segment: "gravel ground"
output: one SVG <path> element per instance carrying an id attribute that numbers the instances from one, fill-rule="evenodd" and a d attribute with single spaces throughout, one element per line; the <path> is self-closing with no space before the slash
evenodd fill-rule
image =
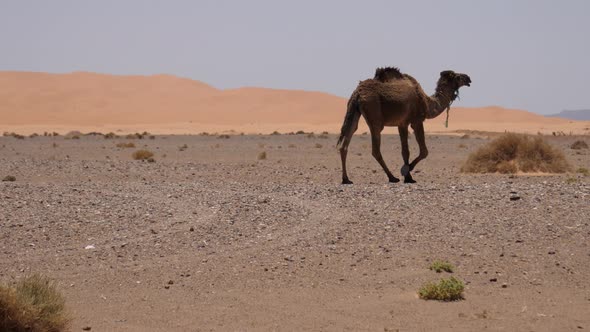
<path id="1" fill-rule="evenodd" d="M 419 164 L 413 175 L 418 184 L 391 184 L 371 155 L 368 135 L 355 136 L 349 152 L 349 174 L 355 185 L 340 186 L 340 160 L 335 148 L 336 136 L 308 138 L 304 135 L 248 135 L 219 138 L 215 136 L 158 136 L 154 139 L 130 140 L 85 136 L 75 140 L 61 137 L 12 138 L 0 136 L 0 179 L 12 174 L 17 180 L 0 182 L 0 281 L 10 283 L 31 273 L 42 273 L 56 280 L 73 316 L 72 332 L 89 326 L 94 331 L 312 330 L 317 331 L 464 331 L 558 331 L 590 329 L 590 177 L 579 173 L 547 176 L 461 175 L 458 169 L 469 153 L 488 141 L 485 137 L 428 136 L 429 158 Z M 426 282 L 449 276 L 428 271 L 432 260 L 447 260 L 457 267 L 454 276 L 466 282 L 465 300 L 448 303 L 419 300 L 416 291 Z M 569 146 L 577 137 L 548 137 L 549 142 L 562 149 L 575 168 L 590 168 L 590 150 L 571 150 Z M 382 148 L 387 163 L 398 173 L 401 163 L 399 140 L 396 135 L 385 136 Z M 132 152 L 142 147 L 155 153 L 155 163 L 131 160 Z M 116 148 L 119 142 L 134 142 L 137 148 Z M 267 159 L 258 160 L 259 152 L 267 152 Z M 412 155 L 416 156 L 416 143 L 412 140 Z"/>

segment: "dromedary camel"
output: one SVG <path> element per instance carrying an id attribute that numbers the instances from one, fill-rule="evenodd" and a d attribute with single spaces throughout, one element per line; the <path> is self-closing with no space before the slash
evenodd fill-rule
<path id="1" fill-rule="evenodd" d="M 401 143 L 404 166 L 400 169 L 406 183 L 416 183 L 410 173 L 418 163 L 429 154 L 425 143 L 424 120 L 436 117 L 449 108 L 452 103 L 457 97 L 459 88 L 463 86 L 470 86 L 471 80 L 468 75 L 447 70 L 440 73 L 435 93 L 431 96 L 426 95 L 418 82 L 411 76 L 400 72 L 397 68 L 388 67 L 376 69 L 375 78 L 361 81 L 349 100 L 345 117 L 338 143 L 341 156 L 342 168 L 342 184 L 352 184 L 348 177 L 346 169 L 346 159 L 349 144 L 354 133 L 357 129 L 360 116 L 364 117 L 370 130 L 372 141 L 372 154 L 388 176 L 390 182 L 395 183 L 400 181 L 389 170 L 382 157 L 380 149 L 381 133 L 385 126 L 398 126 Z M 408 125 L 413 128 L 420 150 L 419 156 L 409 163 L 410 154 L 408 144 Z"/>

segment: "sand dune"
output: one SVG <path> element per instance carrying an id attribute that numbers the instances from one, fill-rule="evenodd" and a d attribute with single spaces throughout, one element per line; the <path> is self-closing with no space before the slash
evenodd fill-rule
<path id="1" fill-rule="evenodd" d="M 80 72 L 61 74 L 22 72 L 0 72 L 0 130 L 11 130 L 25 133 L 46 130 L 66 131 L 75 129 L 88 130 L 150 131 L 157 133 L 189 133 L 197 131 L 217 131 L 260 132 L 304 130 L 338 132 L 346 109 L 346 99 L 326 93 L 262 88 L 247 88 L 220 90 L 201 82 L 168 75 L 140 76 L 120 76 Z M 426 123 L 430 131 L 444 132 L 464 129 L 492 131 L 550 132 L 557 131 L 587 133 L 590 122 L 586 122 L 544 117 L 530 112 L 494 107 L 472 108 L 452 107 L 449 128 L 444 128 L 444 115 Z M 365 131 L 367 127 L 362 124 L 358 131 Z"/>

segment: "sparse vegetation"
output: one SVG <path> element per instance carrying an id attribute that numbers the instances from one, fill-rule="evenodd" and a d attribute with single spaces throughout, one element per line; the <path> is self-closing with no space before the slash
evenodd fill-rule
<path id="1" fill-rule="evenodd" d="M 70 319 L 65 312 L 65 301 L 63 297 L 56 289 L 54 284 L 47 278 L 37 275 L 33 275 L 17 283 L 15 287 L 11 287 L 0 285 L 0 331 L 26 332 L 56 332 L 65 331 L 69 323 Z"/>
<path id="2" fill-rule="evenodd" d="M 315 148 L 322 148 L 323 147 L 322 144 L 317 143 L 313 146 L 315 146 Z"/>
<path id="3" fill-rule="evenodd" d="M 110 132 L 104 135 L 105 140 L 106 139 L 111 139 L 119 137 L 115 134 L 116 133 Z"/>
<path id="4" fill-rule="evenodd" d="M 181 152 L 186 150 L 188 147 L 188 145 L 187 144 L 183 144 L 183 145 L 179 147 L 179 151 L 181 151 Z"/>
<path id="5" fill-rule="evenodd" d="M 299 130 L 294 133 L 297 135 L 301 135 L 306 134 L 303 130 Z"/>
<path id="6" fill-rule="evenodd" d="M 5 132 L 4 131 L 3 136 L 8 137 L 13 137 L 17 139 L 24 139 L 25 137 L 25 136 L 12 132 Z"/>
<path id="7" fill-rule="evenodd" d="M 575 150 L 588 149 L 588 145 L 585 141 L 581 140 L 576 140 L 570 147 L 570 148 Z"/>
<path id="8" fill-rule="evenodd" d="M 273 135 L 280 135 L 282 134 L 277 131 L 274 131 L 270 134 Z"/>
<path id="9" fill-rule="evenodd" d="M 429 269 L 438 273 L 440 273 L 444 271 L 447 272 L 452 273 L 454 270 L 454 266 L 448 262 L 444 261 L 435 261 L 430 265 Z"/>
<path id="10" fill-rule="evenodd" d="M 116 144 L 116 147 L 123 148 L 135 148 L 135 144 L 133 142 L 129 142 L 125 143 L 126 142 L 123 142 Z"/>
<path id="11" fill-rule="evenodd" d="M 458 148 L 465 149 L 468 147 L 464 144 L 460 144 L 459 143 Z"/>
<path id="12" fill-rule="evenodd" d="M 427 283 L 421 287 L 418 293 L 420 298 L 426 300 L 450 301 L 454 301 L 458 300 L 463 299 L 463 294 L 464 286 L 463 282 L 453 277 L 446 279 L 442 279 L 437 283 Z"/>
<path id="13" fill-rule="evenodd" d="M 289 148 L 294 148 L 297 146 L 293 144 L 289 144 L 288 147 Z"/>
<path id="14" fill-rule="evenodd" d="M 267 158 L 267 154 L 266 151 L 263 151 L 259 153 L 257 159 L 260 160 L 265 160 Z"/>
<path id="15" fill-rule="evenodd" d="M 587 168 L 581 167 L 579 168 L 578 168 L 576 172 L 585 176 L 586 176 L 590 175 L 590 171 Z"/>
<path id="16" fill-rule="evenodd" d="M 230 135 L 224 134 L 220 135 L 216 138 L 223 139 L 229 139 L 230 137 Z"/>
<path id="17" fill-rule="evenodd" d="M 145 150 L 136 150 L 132 155 L 133 159 L 138 160 L 148 160 L 148 159 L 153 157 L 154 155 L 151 151 Z"/>
<path id="18" fill-rule="evenodd" d="M 471 154 L 461 169 L 462 172 L 471 173 L 493 173 L 497 172 L 502 173 L 532 172 L 563 173 L 571 169 L 563 154 L 544 141 L 542 137 L 534 137 L 518 134 L 510 133 L 506 133 Z"/>
<path id="19" fill-rule="evenodd" d="M 143 139 L 144 135 L 150 135 L 146 132 L 142 133 L 140 133 L 130 134 L 126 135 L 126 138 L 129 139 Z"/>
<path id="20" fill-rule="evenodd" d="M 7 175 L 9 176 L 5 176 L 2 180 L 2 181 L 7 182 L 12 182 L 16 181 L 16 177 L 15 177 L 11 175 Z"/>

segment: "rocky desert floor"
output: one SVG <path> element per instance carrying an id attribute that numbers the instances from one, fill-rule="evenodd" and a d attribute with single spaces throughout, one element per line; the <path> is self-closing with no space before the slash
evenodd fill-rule
<path id="1" fill-rule="evenodd" d="M 15 175 L 15 182 L 0 182 L 0 282 L 9 283 L 36 272 L 52 277 L 65 296 L 72 318 L 71 331 L 120 331 L 573 331 L 590 329 L 590 177 L 577 173 L 539 176 L 469 175 L 458 172 L 468 154 L 488 141 L 485 137 L 428 136 L 430 155 L 413 173 L 418 184 L 390 184 L 370 152 L 370 137 L 355 135 L 349 154 L 349 173 L 354 185 L 340 185 L 340 158 L 335 148 L 336 136 L 309 138 L 305 135 L 247 135 L 222 138 L 215 136 L 157 136 L 153 139 L 106 139 L 100 136 L 26 138 L 0 137 L 0 177 Z M 423 283 L 450 276 L 427 269 L 433 260 L 447 260 L 457 267 L 453 275 L 465 282 L 464 301 L 445 302 L 419 300 L 417 291 Z M 565 153 L 574 168 L 590 168 L 590 150 L 572 150 L 568 146 L 579 137 L 546 137 Z M 382 150 L 388 164 L 397 175 L 401 166 L 400 146 L 397 135 L 385 135 Z M 155 163 L 132 160 L 131 154 L 140 147 L 155 152 Z M 133 142 L 137 148 L 117 148 L 120 142 Z M 517 192 L 519 200 L 510 200 L 510 192 Z M 267 159 L 257 160 L 263 150 Z M 417 149 L 412 138 L 413 157 Z"/>

